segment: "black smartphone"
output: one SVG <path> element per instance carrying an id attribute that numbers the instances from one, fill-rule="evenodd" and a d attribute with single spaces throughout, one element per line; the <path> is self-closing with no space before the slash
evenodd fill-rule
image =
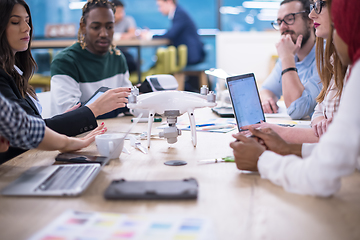
<path id="1" fill-rule="evenodd" d="M 92 103 L 97 99 L 105 92 L 111 88 L 105 87 L 100 87 L 86 102 L 81 105 L 86 106 Z"/>
<path id="2" fill-rule="evenodd" d="M 61 153 L 54 159 L 58 162 L 75 163 L 100 163 L 101 165 L 105 165 L 108 163 L 109 159 L 108 157 L 100 156 L 86 155 L 79 153 Z"/>

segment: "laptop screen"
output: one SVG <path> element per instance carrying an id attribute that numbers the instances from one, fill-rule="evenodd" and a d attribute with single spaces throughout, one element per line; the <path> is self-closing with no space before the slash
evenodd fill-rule
<path id="1" fill-rule="evenodd" d="M 260 123 L 260 121 L 265 121 L 265 117 L 263 111 L 257 87 L 255 77 L 253 73 L 249 73 L 251 74 L 247 74 L 226 78 L 234 111 L 239 131 L 242 131 L 241 127 L 253 124 Z"/>

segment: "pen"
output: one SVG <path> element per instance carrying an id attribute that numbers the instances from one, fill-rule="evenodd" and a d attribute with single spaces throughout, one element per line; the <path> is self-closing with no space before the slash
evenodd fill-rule
<path id="1" fill-rule="evenodd" d="M 197 124 L 196 127 L 201 127 L 212 126 L 216 125 L 214 123 L 210 123 L 208 124 Z"/>
<path id="2" fill-rule="evenodd" d="M 201 160 L 198 161 L 199 164 L 216 163 L 221 162 L 235 162 L 234 158 L 233 156 L 229 156 L 227 157 L 217 158 L 213 159 Z"/>
<path id="3" fill-rule="evenodd" d="M 144 123 L 148 122 L 148 118 L 139 118 L 141 119 L 137 122 L 141 123 Z M 154 118 L 154 122 L 161 122 L 162 120 L 162 118 Z M 132 123 L 134 120 L 134 118 L 132 118 L 131 121 Z"/>
<path id="4" fill-rule="evenodd" d="M 227 124 L 225 125 L 217 125 L 202 127 L 200 127 L 196 130 L 206 130 L 204 131 L 209 130 L 219 129 L 228 128 L 232 128 L 236 125 L 231 124 Z"/>

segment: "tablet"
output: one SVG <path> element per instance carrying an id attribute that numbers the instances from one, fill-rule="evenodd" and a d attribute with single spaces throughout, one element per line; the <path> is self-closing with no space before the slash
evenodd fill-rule
<path id="1" fill-rule="evenodd" d="M 82 163 L 86 164 L 91 163 L 98 163 L 103 166 L 104 165 L 106 165 L 109 161 L 109 157 L 100 156 L 88 155 L 80 153 L 61 153 L 57 155 L 58 156 L 54 159 L 58 162 L 67 163 Z"/>
<path id="2" fill-rule="evenodd" d="M 266 122 L 260 99 L 258 89 L 256 83 L 255 77 L 253 73 L 248 73 L 250 74 L 246 74 L 230 77 L 226 79 L 230 96 L 232 102 L 234 113 L 239 131 L 244 131 L 240 128 L 244 126 L 260 123 L 262 121 Z"/>
<path id="3" fill-rule="evenodd" d="M 83 105 L 84 106 L 86 106 L 92 103 L 98 98 L 105 92 L 111 88 L 105 87 L 100 87 Z"/>
<path id="4" fill-rule="evenodd" d="M 114 180 L 105 191 L 104 196 L 106 199 L 117 200 L 145 200 L 156 199 L 160 200 L 189 199 L 196 199 L 198 194 L 198 184 L 195 178 L 188 178 L 190 179 L 176 180 L 150 181 L 127 181 L 123 179 L 118 180 Z"/>

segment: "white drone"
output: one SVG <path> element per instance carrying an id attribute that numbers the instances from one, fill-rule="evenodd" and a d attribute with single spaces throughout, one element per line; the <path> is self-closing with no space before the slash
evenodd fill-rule
<path id="1" fill-rule="evenodd" d="M 127 105 L 131 110 L 138 109 L 149 110 L 147 138 L 147 146 L 150 147 L 150 143 L 151 129 L 155 113 L 167 118 L 168 126 L 163 131 L 159 133 L 159 137 L 166 138 L 168 143 L 172 144 L 177 142 L 177 137 L 181 134 L 181 130 L 176 127 L 177 118 L 186 112 L 188 112 L 192 136 L 192 141 L 195 148 L 197 143 L 196 132 L 196 128 L 194 114 L 194 109 L 205 107 L 215 107 L 216 105 L 215 101 L 216 97 L 214 92 L 208 90 L 207 86 L 204 85 L 201 89 L 200 94 L 196 93 L 182 91 L 170 90 L 161 91 L 146 93 L 139 96 L 138 89 L 134 87 L 129 97 L 129 102 Z"/>

